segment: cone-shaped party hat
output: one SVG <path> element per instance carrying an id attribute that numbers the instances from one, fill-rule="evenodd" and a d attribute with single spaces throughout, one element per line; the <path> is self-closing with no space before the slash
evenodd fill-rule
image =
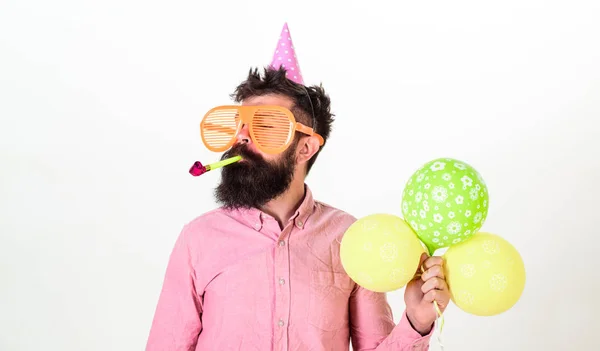
<path id="1" fill-rule="evenodd" d="M 279 40 L 272 59 L 271 66 L 276 69 L 282 67 L 286 69 L 286 74 L 287 78 L 299 84 L 305 85 L 304 83 L 300 68 L 298 63 L 290 33 L 287 23 L 285 23 L 280 35 Z"/>

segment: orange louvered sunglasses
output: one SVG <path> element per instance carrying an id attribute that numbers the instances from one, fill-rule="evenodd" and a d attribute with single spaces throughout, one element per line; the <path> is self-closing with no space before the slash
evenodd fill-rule
<path id="1" fill-rule="evenodd" d="M 267 105 L 259 106 L 227 106 L 216 107 L 208 111 L 201 122 L 200 129 L 202 141 L 209 150 L 215 152 L 222 152 L 232 147 L 238 134 L 244 125 L 248 125 L 250 136 L 258 149 L 265 153 L 272 154 L 277 154 L 286 150 L 291 143 L 296 132 L 300 132 L 309 136 L 315 136 L 319 141 L 321 147 L 324 143 L 324 139 L 311 128 L 296 121 L 292 112 L 284 107 Z"/>

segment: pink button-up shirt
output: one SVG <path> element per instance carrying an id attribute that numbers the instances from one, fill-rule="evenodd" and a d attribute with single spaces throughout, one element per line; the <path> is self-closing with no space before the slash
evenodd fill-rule
<path id="1" fill-rule="evenodd" d="M 344 271 L 339 257 L 340 241 L 345 231 L 355 220 L 351 215 L 313 199 L 310 189 L 306 187 L 305 199 L 282 231 L 274 218 L 258 210 L 225 210 L 220 208 L 202 215 L 186 225 L 177 240 L 169 260 L 162 289 L 147 343 L 146 351 L 239 350 L 248 351 L 349 350 L 350 339 L 354 351 L 377 350 L 428 350 L 431 333 L 423 337 L 412 328 L 404 312 L 398 326 L 394 323 L 391 309 L 384 294 L 371 292 L 355 284 Z"/>

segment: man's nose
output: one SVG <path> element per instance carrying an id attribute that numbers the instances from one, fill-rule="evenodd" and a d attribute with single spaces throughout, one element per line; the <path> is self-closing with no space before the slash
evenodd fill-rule
<path id="1" fill-rule="evenodd" d="M 250 138 L 248 125 L 244 124 L 241 129 L 239 133 L 237 135 L 237 139 L 238 143 L 248 144 L 251 143 L 251 138 Z"/>

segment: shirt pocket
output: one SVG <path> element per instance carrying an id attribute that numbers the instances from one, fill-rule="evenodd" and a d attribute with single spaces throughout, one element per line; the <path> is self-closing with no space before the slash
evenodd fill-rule
<path id="1" fill-rule="evenodd" d="M 354 284 L 352 280 L 344 273 L 337 273 L 329 271 L 317 271 L 311 271 L 308 313 L 308 322 L 312 325 L 320 329 L 327 331 L 334 331 L 347 326 L 349 317 L 349 300 Z"/>

